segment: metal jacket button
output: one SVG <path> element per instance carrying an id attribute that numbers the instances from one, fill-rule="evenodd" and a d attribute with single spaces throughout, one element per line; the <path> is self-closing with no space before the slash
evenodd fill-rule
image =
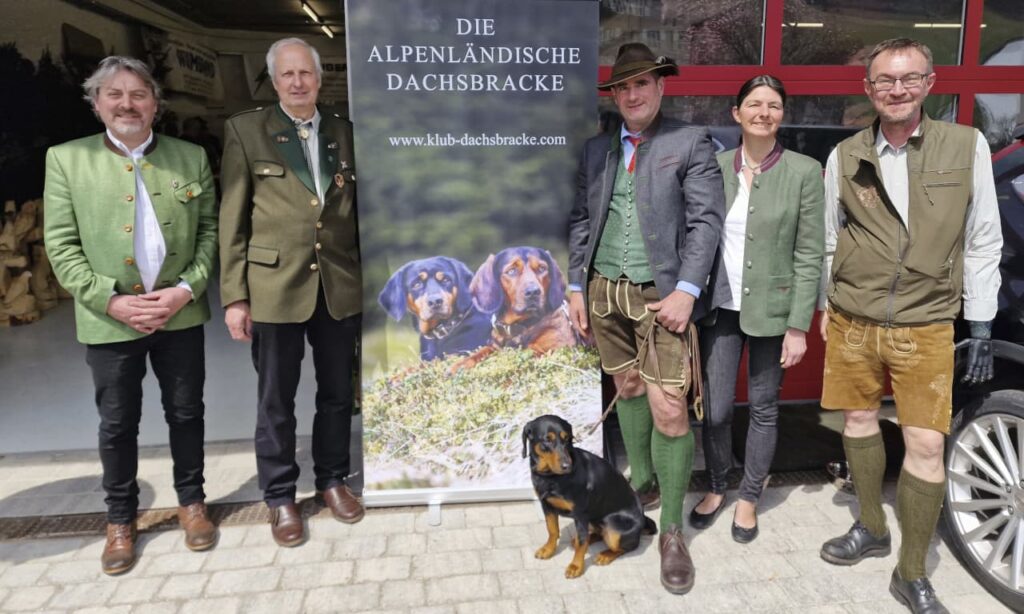
<path id="1" fill-rule="evenodd" d="M 134 195 L 129 194 L 125 196 L 125 201 L 129 202 L 133 202 L 134 200 Z"/>
<path id="2" fill-rule="evenodd" d="M 131 257 L 127 257 L 124 261 L 126 265 L 131 266 L 135 264 L 135 260 Z"/>
<path id="3" fill-rule="evenodd" d="M 319 268 L 318 264 L 314 263 L 310 265 L 310 270 L 313 271 L 317 271 Z"/>
<path id="4" fill-rule="evenodd" d="M 137 293 L 138 293 L 142 292 L 144 288 L 142 284 L 136 284 L 132 286 L 132 290 Z"/>
<path id="5" fill-rule="evenodd" d="M 125 225 L 124 228 L 125 232 L 129 233 L 132 232 L 133 227 L 129 224 L 130 225 Z"/>

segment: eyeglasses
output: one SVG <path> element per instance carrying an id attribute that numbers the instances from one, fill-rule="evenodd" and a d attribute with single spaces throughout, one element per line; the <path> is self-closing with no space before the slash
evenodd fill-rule
<path id="1" fill-rule="evenodd" d="M 920 87 L 923 83 L 926 77 L 924 74 L 913 72 L 898 78 L 886 76 L 881 76 L 874 80 L 868 81 L 876 90 L 882 92 L 891 90 L 895 87 L 896 81 L 901 82 L 904 88 L 909 89 Z"/>

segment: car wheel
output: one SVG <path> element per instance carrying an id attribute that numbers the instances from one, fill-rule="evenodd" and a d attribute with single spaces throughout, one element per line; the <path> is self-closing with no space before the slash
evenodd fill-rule
<path id="1" fill-rule="evenodd" d="M 1002 390 L 973 401 L 956 416 L 946 448 L 946 496 L 943 509 L 946 542 L 960 561 L 987 590 L 1014 611 L 1024 611 L 1024 391 Z"/>

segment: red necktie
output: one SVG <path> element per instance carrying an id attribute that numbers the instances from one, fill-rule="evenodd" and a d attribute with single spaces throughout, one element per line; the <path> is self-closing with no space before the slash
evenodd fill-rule
<path id="1" fill-rule="evenodd" d="M 634 146 L 633 154 L 627 167 L 627 172 L 631 174 L 634 172 L 638 153 L 639 144 L 644 141 L 643 137 L 635 136 L 626 136 L 627 140 Z"/>

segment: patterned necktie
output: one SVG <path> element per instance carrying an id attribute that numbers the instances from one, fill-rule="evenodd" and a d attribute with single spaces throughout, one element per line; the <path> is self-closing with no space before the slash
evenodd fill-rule
<path id="1" fill-rule="evenodd" d="M 634 147 L 632 156 L 627 167 L 627 172 L 631 174 L 634 172 L 638 153 L 638 148 L 644 139 L 640 136 L 627 136 L 626 138 Z"/>

